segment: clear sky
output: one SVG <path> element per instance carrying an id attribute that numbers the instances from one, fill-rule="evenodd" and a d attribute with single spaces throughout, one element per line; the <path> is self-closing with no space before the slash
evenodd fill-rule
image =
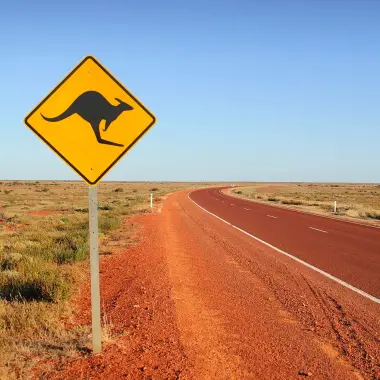
<path id="1" fill-rule="evenodd" d="M 109 180 L 132 180 L 321 181 L 345 181 L 380 182 L 380 1 L 288 0 L 269 1 L 259 0 L 103 1 L 23 1 L 2 1 L 0 8 L 0 126 L 1 135 L 0 158 L 0 179 L 79 179 L 78 175 L 57 157 L 23 125 L 24 116 L 85 56 L 90 54 L 96 57 L 157 116 L 158 123 L 104 179 Z"/>

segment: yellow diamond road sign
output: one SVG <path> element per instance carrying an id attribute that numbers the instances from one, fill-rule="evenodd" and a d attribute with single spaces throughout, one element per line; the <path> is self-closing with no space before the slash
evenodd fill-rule
<path id="1" fill-rule="evenodd" d="M 155 123 L 155 116 L 93 57 L 89 56 L 80 62 L 66 78 L 25 118 L 25 124 L 35 133 L 67 163 L 87 182 L 92 185 L 96 184 L 132 147 Z"/>

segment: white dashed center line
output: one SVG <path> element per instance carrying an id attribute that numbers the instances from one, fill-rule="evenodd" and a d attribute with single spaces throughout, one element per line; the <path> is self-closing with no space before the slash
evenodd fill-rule
<path id="1" fill-rule="evenodd" d="M 324 233 L 328 233 L 328 232 L 323 230 L 311 227 L 309 227 L 310 229 Z"/>
<path id="2" fill-rule="evenodd" d="M 270 215 L 267 215 L 267 217 L 276 218 L 274 219 L 278 218 L 278 217 Z"/>
<path id="3" fill-rule="evenodd" d="M 244 208 L 244 210 L 248 210 L 247 211 L 251 209 L 247 208 Z"/>
<path id="4" fill-rule="evenodd" d="M 234 206 L 234 204 L 229 204 L 232 206 Z"/>

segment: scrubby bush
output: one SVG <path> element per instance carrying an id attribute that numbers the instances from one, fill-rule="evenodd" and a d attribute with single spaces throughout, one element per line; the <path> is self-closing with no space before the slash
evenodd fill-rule
<path id="1" fill-rule="evenodd" d="M 104 234 L 106 234 L 112 230 L 113 230 L 117 229 L 120 225 L 120 219 L 111 215 L 105 214 L 104 215 L 100 215 L 99 220 L 99 231 Z"/>
<path id="2" fill-rule="evenodd" d="M 80 236 L 61 236 L 63 237 L 56 238 L 53 250 L 53 260 L 59 264 L 64 264 L 73 263 L 84 260 L 88 255 L 88 247 L 87 240 Z"/>
<path id="3" fill-rule="evenodd" d="M 47 268 L 46 264 L 36 260 L 30 260 L 28 265 L 24 269 L 23 273 L 14 270 L 0 271 L 0 297 L 9 301 L 18 300 L 32 301 L 33 300 L 51 302 L 56 302 L 62 299 L 66 299 L 69 295 L 69 288 L 64 276 L 60 272 L 57 268 Z"/>
<path id="4" fill-rule="evenodd" d="M 7 253 L 9 254 L 4 254 L 0 261 L 0 269 L 4 271 L 7 270 L 13 270 L 17 268 L 23 257 L 20 253 Z"/>
<path id="5" fill-rule="evenodd" d="M 98 206 L 98 210 L 109 211 L 114 209 L 110 206 L 108 205 L 107 205 L 103 206 Z"/>
<path id="6" fill-rule="evenodd" d="M 324 204 L 320 204 L 319 207 L 324 210 L 328 212 L 333 212 L 334 210 L 334 209 L 333 205 Z"/>
<path id="7" fill-rule="evenodd" d="M 307 205 L 307 204 L 301 201 L 290 199 L 292 200 L 282 200 L 281 203 L 287 205 Z"/>
<path id="8" fill-rule="evenodd" d="M 371 212 L 367 212 L 365 213 L 366 217 L 370 218 L 371 219 L 380 220 L 380 213 L 379 213 L 375 211 Z"/>
<path id="9" fill-rule="evenodd" d="M 89 209 L 87 208 L 75 208 L 74 210 L 75 212 L 84 213 L 88 213 Z"/>

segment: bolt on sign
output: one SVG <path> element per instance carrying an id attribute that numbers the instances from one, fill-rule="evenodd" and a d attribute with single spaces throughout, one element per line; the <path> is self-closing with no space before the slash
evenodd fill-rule
<path id="1" fill-rule="evenodd" d="M 103 177 L 135 144 L 153 125 L 156 120 L 152 113 L 92 56 L 86 56 L 48 95 L 30 113 L 25 119 L 25 124 L 89 184 L 94 185 L 100 181 Z"/>

